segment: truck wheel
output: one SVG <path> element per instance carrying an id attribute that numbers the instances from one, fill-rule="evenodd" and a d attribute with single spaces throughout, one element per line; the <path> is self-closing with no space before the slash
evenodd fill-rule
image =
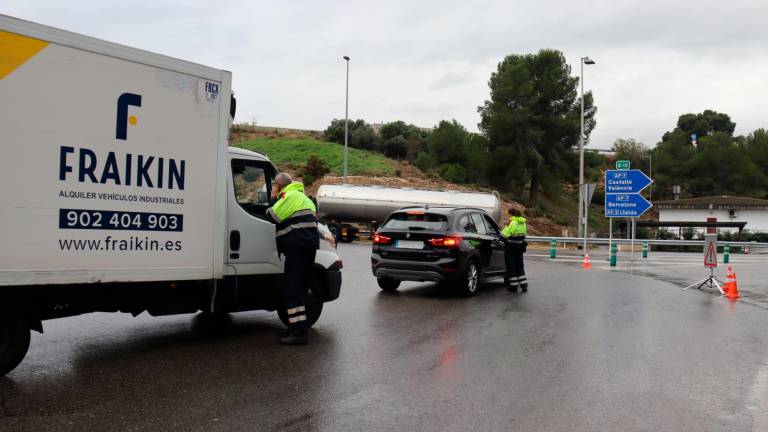
<path id="1" fill-rule="evenodd" d="M 472 296 L 476 294 L 478 289 L 481 276 L 481 269 L 475 260 L 470 260 L 467 264 L 464 274 L 464 277 L 460 278 L 457 283 L 457 287 L 464 296 Z"/>
<path id="2" fill-rule="evenodd" d="M 2 311 L 0 314 L 0 376 L 3 376 L 18 366 L 25 356 L 28 350 L 30 343 L 30 329 L 23 313 L 19 312 L 10 312 Z"/>
<path id="3" fill-rule="evenodd" d="M 307 318 L 307 324 L 309 328 L 317 322 L 321 315 L 323 307 L 323 302 L 317 295 L 319 288 L 319 282 L 316 276 L 313 275 L 310 280 L 307 295 L 304 300 Z M 279 318 L 284 325 L 288 326 L 289 322 L 288 321 L 287 310 L 280 308 L 277 310 Z"/>
<path id="4" fill-rule="evenodd" d="M 377 282 L 380 288 L 385 291 L 395 291 L 399 288 L 401 281 L 390 278 L 384 277 L 380 277 L 382 278 L 377 278 Z"/>

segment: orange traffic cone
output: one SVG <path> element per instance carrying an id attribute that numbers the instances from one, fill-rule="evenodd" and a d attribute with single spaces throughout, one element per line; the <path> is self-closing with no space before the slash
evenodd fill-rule
<path id="1" fill-rule="evenodd" d="M 591 269 L 592 265 L 591 267 L 590 259 L 588 254 L 589 253 L 585 254 L 584 263 L 583 261 L 582 267 L 585 269 Z"/>
<path id="2" fill-rule="evenodd" d="M 741 297 L 738 290 L 736 275 L 735 273 L 731 273 L 731 283 L 730 288 L 726 293 L 725 297 L 732 299 L 736 299 Z"/>
<path id="3" fill-rule="evenodd" d="M 729 296 L 728 295 L 734 283 L 732 268 L 729 264 L 728 269 L 728 271 L 726 277 L 726 281 L 724 285 L 723 286 L 723 291 L 725 296 Z"/>

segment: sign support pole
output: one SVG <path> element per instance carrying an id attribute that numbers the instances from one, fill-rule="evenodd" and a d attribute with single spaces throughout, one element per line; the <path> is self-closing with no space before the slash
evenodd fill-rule
<path id="1" fill-rule="evenodd" d="M 612 222 L 613 218 L 609 218 L 609 249 L 608 247 L 609 253 L 609 261 L 611 260 L 612 248 Z"/>
<path id="2" fill-rule="evenodd" d="M 634 254 L 635 234 L 635 218 L 631 218 L 631 231 L 632 229 L 631 236 L 631 262 L 634 263 Z"/>
<path id="3" fill-rule="evenodd" d="M 588 208 L 587 197 L 589 193 L 589 189 L 585 187 L 585 191 L 584 196 L 585 201 L 583 206 L 584 208 L 584 216 L 583 214 L 584 221 L 583 244 L 583 248 L 585 256 L 588 255 L 587 246 L 587 241 L 588 219 Z"/>

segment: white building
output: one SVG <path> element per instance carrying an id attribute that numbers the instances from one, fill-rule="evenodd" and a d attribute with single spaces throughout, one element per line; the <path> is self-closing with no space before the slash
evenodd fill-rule
<path id="1" fill-rule="evenodd" d="M 655 202 L 654 204 L 659 214 L 659 222 L 746 222 L 744 229 L 753 232 L 768 232 L 768 200 L 752 198 L 728 196 L 714 196 L 708 197 L 694 198 Z M 718 228 L 719 231 L 737 231 L 737 228 Z"/>

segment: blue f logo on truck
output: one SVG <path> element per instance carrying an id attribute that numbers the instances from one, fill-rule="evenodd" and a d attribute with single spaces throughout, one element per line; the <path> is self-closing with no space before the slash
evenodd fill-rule
<path id="1" fill-rule="evenodd" d="M 138 120 L 136 116 L 132 116 L 128 117 L 128 107 L 130 106 L 141 107 L 141 102 L 142 98 L 140 95 L 129 93 L 124 93 L 119 96 L 117 103 L 116 135 L 117 140 L 127 140 L 127 124 L 135 125 Z"/>

